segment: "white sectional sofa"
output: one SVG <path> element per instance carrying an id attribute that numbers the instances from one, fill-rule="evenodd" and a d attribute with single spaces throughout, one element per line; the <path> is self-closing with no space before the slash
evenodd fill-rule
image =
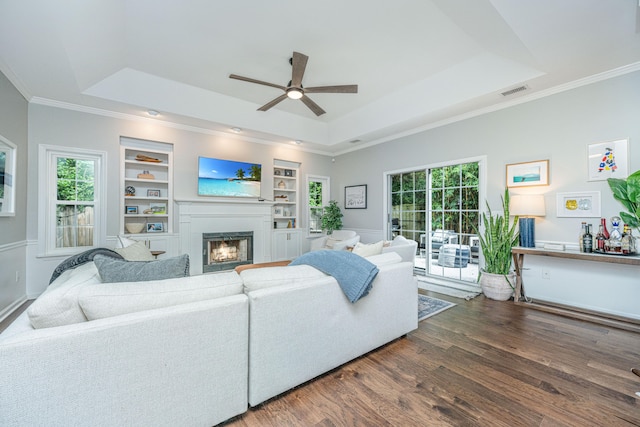
<path id="1" fill-rule="evenodd" d="M 247 409 L 288 390 L 417 328 L 417 286 L 412 274 L 412 266 L 393 253 L 370 258 L 380 270 L 368 295 L 353 304 L 348 301 L 335 279 L 307 265 L 246 270 L 241 275 L 231 272 L 149 282 L 99 284 L 89 277 L 93 262 L 60 276 L 39 299 L 49 293 L 66 301 L 60 307 L 38 307 L 30 312 L 33 316 L 49 312 L 59 321 L 72 323 L 34 329 L 27 313 L 23 313 L 0 337 L 0 426 L 127 426 L 212 426 L 242 413 Z M 73 278 L 84 287 L 68 286 Z M 61 283 L 67 284 L 67 290 L 60 291 Z"/>

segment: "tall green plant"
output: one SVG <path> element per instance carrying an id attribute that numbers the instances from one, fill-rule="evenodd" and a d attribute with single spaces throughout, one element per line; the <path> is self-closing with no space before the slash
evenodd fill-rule
<path id="1" fill-rule="evenodd" d="M 613 193 L 614 199 L 618 200 L 629 212 L 620 212 L 620 216 L 624 223 L 640 231 L 640 170 L 638 170 L 625 179 L 611 178 L 607 180 L 610 187 Z"/>
<path id="2" fill-rule="evenodd" d="M 324 208 L 322 217 L 321 218 L 321 226 L 323 231 L 330 235 L 334 230 L 338 230 L 342 228 L 342 219 L 343 215 L 338 205 L 337 201 L 331 200 L 328 205 Z"/>
<path id="3" fill-rule="evenodd" d="M 511 249 L 518 244 L 519 234 L 516 228 L 516 224 L 519 216 L 515 216 L 513 222 L 509 222 L 509 193 L 506 188 L 502 200 L 502 204 L 503 210 L 502 214 L 493 214 L 487 202 L 488 215 L 484 213 L 482 215 L 482 220 L 484 227 L 484 233 L 478 233 L 481 248 L 485 262 L 484 271 L 488 273 L 506 275 L 510 272 L 512 259 Z"/>

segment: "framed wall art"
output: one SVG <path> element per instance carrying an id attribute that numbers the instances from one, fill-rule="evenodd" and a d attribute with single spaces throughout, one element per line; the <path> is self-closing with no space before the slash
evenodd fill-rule
<path id="1" fill-rule="evenodd" d="M 557 193 L 557 217 L 592 217 L 599 218 L 601 215 L 601 196 L 599 191 L 592 191 L 588 192 Z"/>
<path id="2" fill-rule="evenodd" d="M 549 185 L 549 160 L 540 160 L 536 161 L 511 164 L 506 164 L 506 181 L 507 187 L 523 187 L 532 186 Z"/>
<path id="3" fill-rule="evenodd" d="M 148 189 L 147 192 L 147 197 L 158 197 L 158 199 L 161 195 L 160 190 L 158 189 Z"/>
<path id="4" fill-rule="evenodd" d="M 345 209 L 367 209 L 367 185 L 356 185 L 354 186 L 345 186 Z"/>
<path id="5" fill-rule="evenodd" d="M 609 178 L 618 178 L 623 179 L 627 178 L 629 169 L 628 143 L 628 139 L 617 140 L 599 143 L 589 144 L 587 156 L 588 162 L 588 181 L 598 181 L 605 180 Z"/>

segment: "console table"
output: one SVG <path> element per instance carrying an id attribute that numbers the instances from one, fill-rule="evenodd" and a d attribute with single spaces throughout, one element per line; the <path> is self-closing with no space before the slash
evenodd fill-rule
<path id="1" fill-rule="evenodd" d="M 629 330 L 640 332 L 640 320 L 632 319 L 564 305 L 551 303 L 542 303 L 527 301 L 523 292 L 522 271 L 524 262 L 524 258 L 526 254 L 595 262 L 600 262 L 614 264 L 623 264 L 636 266 L 640 266 L 640 256 L 631 256 L 613 255 L 567 251 L 549 250 L 536 248 L 514 247 L 512 253 L 516 277 L 516 287 L 514 295 L 514 303 L 554 313 Z"/>

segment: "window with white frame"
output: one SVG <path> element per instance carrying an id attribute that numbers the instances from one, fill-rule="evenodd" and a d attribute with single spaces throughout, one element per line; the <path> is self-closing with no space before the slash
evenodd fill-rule
<path id="1" fill-rule="evenodd" d="M 45 146 L 41 146 L 41 179 L 40 184 L 41 198 L 41 225 L 44 238 L 39 240 L 45 245 L 41 249 L 47 254 L 76 253 L 78 248 L 87 248 L 97 246 L 106 239 L 103 223 L 105 216 L 101 199 L 105 193 L 103 189 L 104 182 L 103 175 L 106 153 L 95 151 Z"/>
<path id="2" fill-rule="evenodd" d="M 322 232 L 321 219 L 324 207 L 328 205 L 330 199 L 329 186 L 329 177 L 321 176 L 309 176 L 307 178 L 308 200 L 307 209 L 307 213 L 309 228 L 309 234 L 321 234 Z"/>
<path id="3" fill-rule="evenodd" d="M 14 207 L 15 197 L 14 184 L 16 153 L 16 146 L 8 140 L 0 136 L 0 216 L 10 216 L 15 214 Z"/>

